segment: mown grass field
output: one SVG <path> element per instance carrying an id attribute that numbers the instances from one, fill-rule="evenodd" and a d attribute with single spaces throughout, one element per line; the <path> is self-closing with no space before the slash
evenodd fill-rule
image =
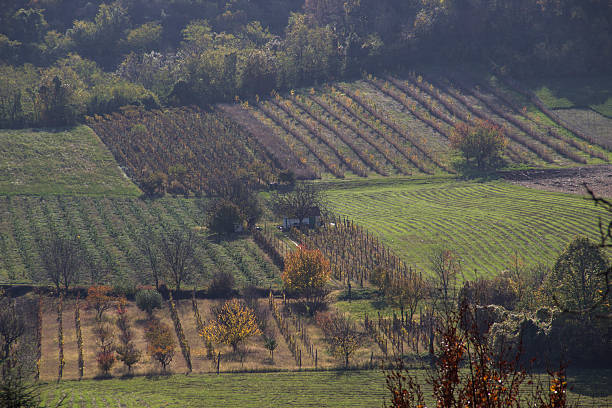
<path id="1" fill-rule="evenodd" d="M 291 407 L 381 407 L 388 392 L 384 387 L 384 374 L 378 370 L 365 371 L 284 372 L 264 373 L 234 373 L 203 375 L 161 377 L 102 380 L 70 381 L 46 385 L 42 391 L 46 402 L 57 401 L 60 396 L 66 394 L 67 407 L 151 407 Z M 569 393 L 571 399 L 579 402 L 580 407 L 606 407 L 612 405 L 612 394 L 608 382 L 611 374 L 608 370 L 589 370 L 569 375 L 570 386 L 575 383 L 574 392 Z M 421 383 L 425 382 L 426 374 L 425 370 L 414 370 L 414 374 Z M 596 393 L 591 392 L 590 386 L 596 387 Z"/>
<path id="2" fill-rule="evenodd" d="M 359 187 L 350 188 L 348 183 L 329 184 L 328 198 L 334 211 L 348 217 L 376 234 L 404 260 L 425 270 L 429 267 L 428 256 L 436 246 L 445 246 L 454 250 L 460 255 L 466 279 L 477 275 L 492 276 L 511 266 L 515 254 L 527 265 L 542 263 L 551 265 L 558 254 L 573 237 L 580 234 L 586 235 L 594 239 L 598 237 L 598 217 L 605 217 L 605 212 L 583 197 L 535 190 L 499 181 L 481 183 L 439 179 L 435 180 L 359 183 Z"/>
<path id="3" fill-rule="evenodd" d="M 163 232 L 178 228 L 184 229 L 195 228 L 204 224 L 204 202 L 179 198 L 167 198 L 149 201 L 135 198 L 49 196 L 45 197 L 9 196 L 0 199 L 0 282 L 9 283 L 27 282 L 46 283 L 47 278 L 42 262 L 42 241 L 46 233 L 52 232 L 67 236 L 79 236 L 86 264 L 80 283 L 85 284 L 96 281 L 109 284 L 132 282 L 139 284 L 153 284 L 149 266 L 137 243 L 150 228 L 156 228 Z M 206 232 L 198 232 L 195 247 L 195 261 L 193 275 L 187 284 L 204 285 L 216 271 L 228 271 L 234 275 L 239 286 L 250 284 L 263 286 L 278 285 L 280 272 L 254 242 L 247 236 L 239 236 L 220 241 L 208 238 Z"/>
<path id="4" fill-rule="evenodd" d="M 523 82 L 530 87 L 543 102 L 552 109 L 573 108 L 589 108 L 607 117 L 612 118 L 612 77 L 588 77 L 586 78 L 557 78 L 535 79 L 524 80 Z"/>
<path id="5" fill-rule="evenodd" d="M 89 127 L 80 125 L 72 128 L 52 130 L 0 130 L 0 194 L 32 194 L 41 195 L 52 194 L 137 196 L 141 194 L 138 188 L 124 176 L 108 149 Z"/>

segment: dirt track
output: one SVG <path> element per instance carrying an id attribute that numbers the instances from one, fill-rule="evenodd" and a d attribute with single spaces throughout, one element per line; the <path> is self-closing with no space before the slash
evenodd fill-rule
<path id="1" fill-rule="evenodd" d="M 561 169 L 521 170 L 505 172 L 500 174 L 502 178 L 517 184 L 532 188 L 550 191 L 564 192 L 577 194 L 586 195 L 585 183 L 594 191 L 597 196 L 612 198 L 612 165 L 600 165 L 596 166 L 589 166 Z"/>

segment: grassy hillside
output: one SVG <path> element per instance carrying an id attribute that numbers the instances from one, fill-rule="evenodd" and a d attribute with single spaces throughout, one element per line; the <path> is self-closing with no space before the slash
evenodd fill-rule
<path id="1" fill-rule="evenodd" d="M 45 386 L 44 393 L 45 401 L 53 401 L 67 393 L 68 406 L 109 407 L 227 407 L 361 407 L 367 408 L 380 406 L 388 393 L 384 388 L 384 376 L 379 370 L 372 371 L 320 372 L 242 373 L 214 375 L 173 376 L 168 378 L 146 377 L 127 379 L 69 381 Z M 569 375 L 570 386 L 578 384 L 569 394 L 571 400 L 580 401 L 581 406 L 608 406 L 612 402 L 606 382 L 610 377 L 609 370 L 592 370 Z M 424 383 L 426 376 L 425 371 L 414 371 L 415 375 Z M 588 392 L 595 391 L 594 397 Z"/>
<path id="2" fill-rule="evenodd" d="M 474 277 L 474 270 L 483 275 L 493 275 L 509 267 L 515 253 L 529 265 L 540 263 L 550 264 L 568 241 L 577 234 L 585 234 L 594 239 L 598 234 L 598 217 L 605 216 L 604 212 L 582 197 L 534 190 L 502 182 L 479 183 L 454 181 L 440 179 L 436 181 L 410 181 L 359 183 L 360 187 L 350 188 L 348 183 L 330 183 L 328 196 L 332 207 L 337 213 L 345 215 L 377 234 L 406 262 L 427 269 L 429 252 L 438 245 L 444 245 L 453 249 L 461 256 L 463 269 L 467 277 Z"/>
<path id="3" fill-rule="evenodd" d="M 55 196 L 43 198 L 18 196 L 0 197 L 0 282 L 46 282 L 46 275 L 42 267 L 40 247 L 43 234 L 51 230 L 70 236 L 79 235 L 88 265 L 81 282 L 88 283 L 95 273 L 102 282 L 113 284 L 129 279 L 141 284 L 152 283 L 148 265 L 136 244 L 145 227 L 161 227 L 164 231 L 174 226 L 189 228 L 203 224 L 204 215 L 196 200 L 170 198 L 152 201 L 145 201 L 135 198 L 108 198 Z M 238 284 L 273 285 L 279 281 L 279 271 L 249 238 L 243 237 L 217 243 L 201 234 L 196 241 L 196 262 L 194 283 L 204 283 L 215 271 L 224 270 L 234 274 Z"/>
<path id="4" fill-rule="evenodd" d="M 535 79 L 525 80 L 525 82 L 547 106 L 554 109 L 569 108 L 589 108 L 612 119 L 612 77 L 597 77 L 569 78 L 563 77 L 561 78 Z"/>
<path id="5" fill-rule="evenodd" d="M 137 196 L 141 193 L 136 186 L 124 176 L 109 151 L 92 130 L 86 126 L 77 126 L 69 129 L 45 130 L 32 129 L 20 130 L 0 130 L 0 194 L 74 194 Z"/>

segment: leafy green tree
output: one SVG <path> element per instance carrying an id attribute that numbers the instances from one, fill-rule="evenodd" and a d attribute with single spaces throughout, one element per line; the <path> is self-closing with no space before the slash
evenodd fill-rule
<path id="1" fill-rule="evenodd" d="M 237 205 L 228 200 L 220 200 L 214 205 L 213 205 L 209 214 L 208 223 L 208 228 L 215 233 L 222 235 L 232 234 L 238 226 L 242 225 L 243 219 L 240 209 Z"/>
<path id="2" fill-rule="evenodd" d="M 546 293 L 562 310 L 583 313 L 591 312 L 597 309 L 605 309 L 609 310 L 610 306 L 606 301 L 605 297 L 607 282 L 606 275 L 610 266 L 607 258 L 600 248 L 586 237 L 577 237 L 567 245 L 563 252 L 558 257 L 552 270 L 546 279 L 544 286 Z"/>
<path id="3" fill-rule="evenodd" d="M 122 43 L 131 51 L 142 52 L 156 49 L 159 45 L 163 29 L 160 23 L 150 22 L 128 31 L 125 39 Z"/>
<path id="4" fill-rule="evenodd" d="M 315 24 L 310 24 L 304 14 L 292 13 L 287 28 L 283 48 L 283 54 L 280 56 L 284 85 L 290 87 L 314 81 L 328 79 L 336 75 L 338 71 L 339 61 L 335 36 L 330 27 L 320 27 Z"/>

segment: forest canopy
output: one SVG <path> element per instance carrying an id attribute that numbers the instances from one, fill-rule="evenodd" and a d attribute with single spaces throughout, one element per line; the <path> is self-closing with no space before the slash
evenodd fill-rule
<path id="1" fill-rule="evenodd" d="M 612 62 L 612 7 L 607 0 L 520 0 L 508 2 L 489 0 L 252 0 L 172 0 L 166 1 L 118 0 L 113 2 L 64 0 L 14 0 L 0 12 L 0 127 L 64 125 L 82 120 L 84 115 L 111 112 L 126 104 L 146 106 L 197 104 L 203 106 L 218 102 L 267 95 L 272 89 L 289 89 L 391 68 L 409 68 L 416 64 L 478 64 L 497 72 L 520 76 L 543 74 L 594 74 L 604 72 Z"/>

